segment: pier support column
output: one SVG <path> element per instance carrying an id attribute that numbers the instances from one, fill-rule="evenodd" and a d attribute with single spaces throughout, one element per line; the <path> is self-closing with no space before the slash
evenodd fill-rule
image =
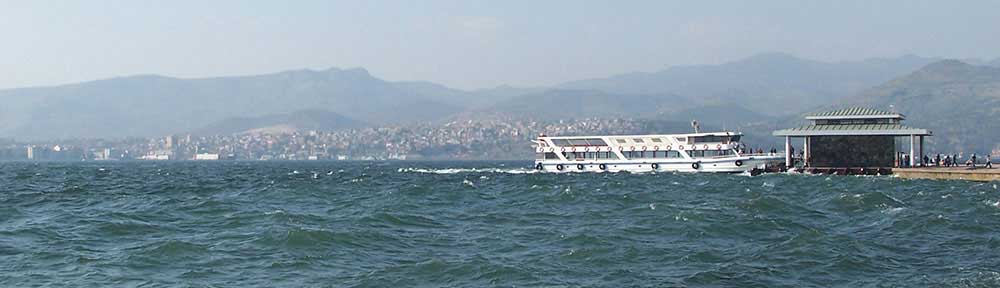
<path id="1" fill-rule="evenodd" d="M 791 143 L 791 137 L 786 135 L 785 140 L 785 148 L 786 158 L 785 156 L 786 169 L 792 169 L 792 159 L 791 148 L 792 150 Z"/>
<path id="2" fill-rule="evenodd" d="M 910 157 L 909 166 L 911 167 L 915 166 L 915 161 L 916 157 L 915 156 L 916 136 L 914 135 L 910 135 L 910 146 L 909 159 Z"/>
<path id="3" fill-rule="evenodd" d="M 810 163 L 810 153 L 811 155 L 810 148 L 811 150 L 810 143 L 810 136 L 805 136 L 803 142 L 803 161 L 804 167 L 808 167 Z"/>
<path id="4" fill-rule="evenodd" d="M 924 163 L 923 161 L 924 151 L 924 137 L 922 134 L 920 137 L 919 135 L 919 140 L 918 153 L 921 160 L 920 161 L 921 165 L 925 164 Z"/>

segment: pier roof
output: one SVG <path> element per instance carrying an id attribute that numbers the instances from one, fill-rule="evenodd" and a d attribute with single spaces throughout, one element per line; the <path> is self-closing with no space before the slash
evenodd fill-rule
<path id="1" fill-rule="evenodd" d="M 859 107 L 854 107 L 837 110 L 817 113 L 808 115 L 804 118 L 811 120 L 824 119 L 887 119 L 885 118 L 894 119 L 904 119 L 904 115 L 898 113 L 875 109 Z"/>
<path id="2" fill-rule="evenodd" d="M 870 136 L 874 135 L 883 136 L 907 136 L 911 135 L 926 136 L 931 135 L 930 130 L 904 126 L 900 124 L 854 124 L 850 125 L 810 125 L 774 131 L 773 136 Z"/>

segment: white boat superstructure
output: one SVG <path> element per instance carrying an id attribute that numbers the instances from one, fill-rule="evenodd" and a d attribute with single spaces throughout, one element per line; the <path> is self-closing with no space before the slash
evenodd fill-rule
<path id="1" fill-rule="evenodd" d="M 646 135 L 586 136 L 572 136 L 552 137 L 541 135 L 534 141 L 536 154 L 535 169 L 552 172 L 643 172 L 662 171 L 739 173 L 783 165 L 784 155 L 777 153 L 742 153 L 740 143 L 741 133 L 723 132 L 707 133 Z"/>

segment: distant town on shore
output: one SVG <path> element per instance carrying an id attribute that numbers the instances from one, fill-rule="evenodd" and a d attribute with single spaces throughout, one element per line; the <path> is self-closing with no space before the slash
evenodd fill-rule
<path id="1" fill-rule="evenodd" d="M 533 151 L 529 141 L 540 131 L 563 134 L 618 133 L 642 133 L 656 127 L 657 123 L 646 120 L 612 119 L 584 119 L 577 121 L 555 122 L 518 121 L 467 121 L 446 123 L 442 125 L 419 125 L 353 129 L 334 131 L 260 131 L 229 135 L 209 136 L 176 135 L 154 138 L 130 138 L 116 141 L 96 140 L 51 141 L 32 143 L 17 143 L 7 139 L 0 144 L 0 160 L 74 161 L 79 160 L 390 160 L 457 159 L 477 160 L 490 159 L 531 159 Z"/>
<path id="2" fill-rule="evenodd" d="M 909 124 L 935 131 L 927 144 L 928 153 L 1000 154 L 1000 60 L 955 60 L 910 56 L 842 62 L 812 61 L 781 53 L 766 53 L 722 64 L 671 67 L 660 71 L 631 73 L 568 82 L 548 87 L 499 87 L 477 90 L 459 90 L 428 82 L 391 82 L 374 77 L 364 69 L 297 70 L 264 75 L 197 79 L 185 79 L 149 75 L 115 78 L 69 85 L 0 90 L 0 160 L 67 161 L 94 160 L 323 160 L 532 159 L 531 139 L 542 133 L 553 135 L 687 133 L 692 120 L 698 120 L 704 129 L 745 132 L 744 143 L 765 150 L 783 145 L 771 132 L 800 124 L 804 114 L 841 107 L 871 107 L 905 114 Z"/>

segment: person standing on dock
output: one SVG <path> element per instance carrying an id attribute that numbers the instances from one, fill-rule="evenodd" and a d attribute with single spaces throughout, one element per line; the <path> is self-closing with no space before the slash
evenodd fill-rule
<path id="1" fill-rule="evenodd" d="M 977 159 L 976 154 L 973 153 L 971 156 L 970 161 L 970 163 L 973 169 L 974 168 L 976 167 L 976 161 Z"/>
<path id="2" fill-rule="evenodd" d="M 958 167 L 960 162 L 959 161 L 959 155 L 957 154 L 953 154 L 952 161 L 952 163 L 954 167 Z"/>
<path id="3" fill-rule="evenodd" d="M 930 159 L 928 155 L 924 154 L 926 155 L 923 155 L 921 165 L 923 167 L 928 167 L 930 163 Z"/>
<path id="4" fill-rule="evenodd" d="M 987 154 L 985 160 L 985 168 L 992 168 L 991 158 L 991 154 Z"/>

